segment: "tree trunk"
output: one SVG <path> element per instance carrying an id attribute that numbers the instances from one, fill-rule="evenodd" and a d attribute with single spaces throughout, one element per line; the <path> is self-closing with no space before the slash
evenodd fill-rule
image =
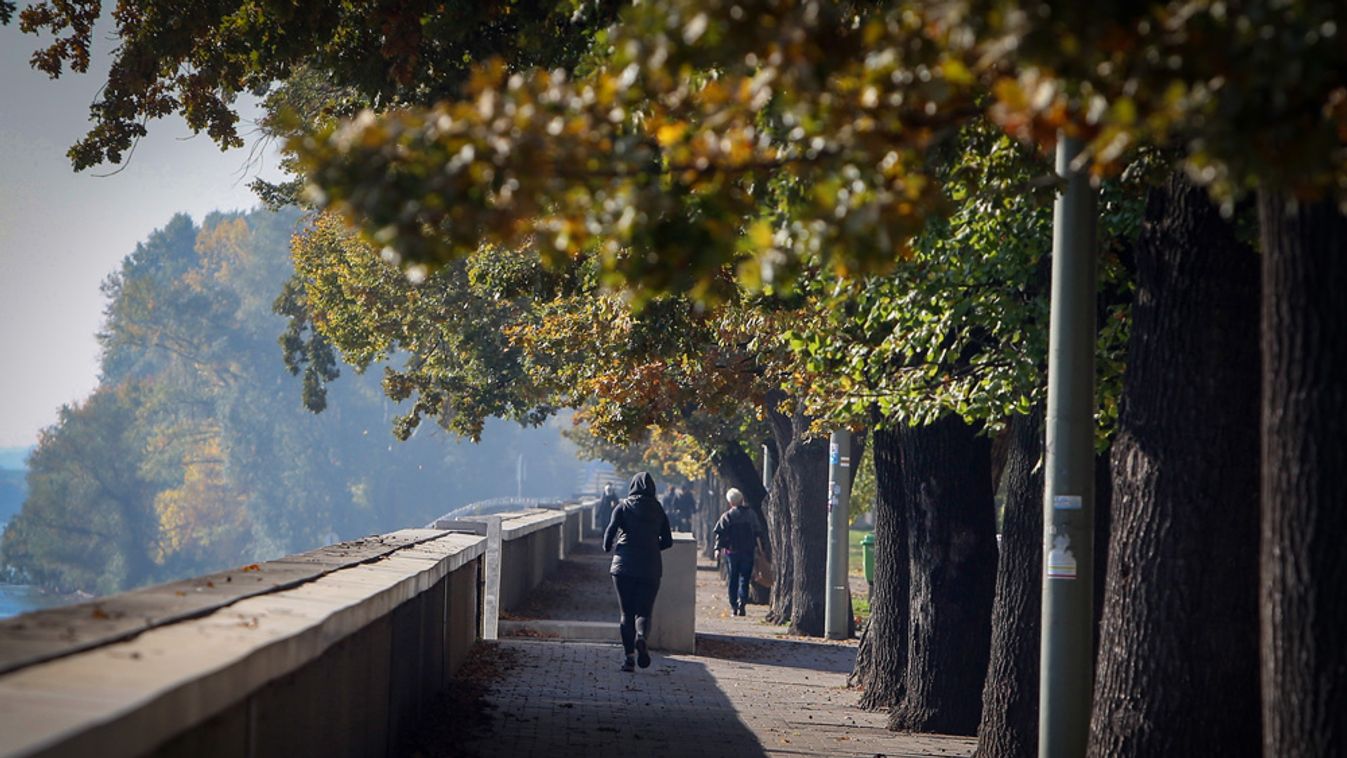
<path id="1" fill-rule="evenodd" d="M 726 488 L 721 477 L 714 468 L 708 468 L 698 487 L 697 509 L 693 518 L 694 530 L 699 542 L 699 548 L 704 558 L 714 559 L 714 543 L 712 532 L 720 513 L 719 508 L 724 501 L 723 493 Z"/>
<path id="2" fill-rule="evenodd" d="M 891 712 L 890 729 L 974 735 L 980 722 L 981 698 L 989 656 L 991 617 L 996 571 L 995 518 L 991 480 L 990 441 L 952 414 L 928 426 L 901 432 L 901 469 L 909 535 L 910 577 L 910 615 L 907 670 L 902 699 Z"/>
<path id="3" fill-rule="evenodd" d="M 1109 561 L 1109 552 L 1112 518 L 1113 483 L 1111 457 L 1113 445 L 1111 440 L 1109 447 L 1095 456 L 1094 548 L 1093 571 L 1093 658 L 1097 663 L 1100 637 L 1100 628 L 1105 601 L 1106 580 Z"/>
<path id="4" fill-rule="evenodd" d="M 823 637 L 826 615 L 826 603 L 828 464 L 828 438 L 805 438 L 812 419 L 798 412 L 793 420 L 794 438 L 783 460 L 783 469 L 790 479 L 791 527 L 793 566 L 790 629 L 794 635 Z"/>
<path id="5" fill-rule="evenodd" d="M 739 440 L 732 440 L 718 445 L 712 457 L 712 461 L 719 475 L 732 487 L 739 489 L 743 495 L 748 506 L 762 516 L 763 502 L 768 494 L 762 483 L 762 476 L 752 458 Z M 707 504 L 715 513 L 724 512 L 726 506 L 722 503 Z"/>
<path id="6" fill-rule="evenodd" d="M 874 507 L 874 575 L 870 598 L 871 615 L 863 636 L 851 682 L 862 688 L 861 707 L 869 710 L 890 709 L 900 701 L 907 664 L 909 565 L 908 537 L 899 466 L 899 432 L 876 428 L 873 434 L 873 451 L 876 482 L 876 501 Z"/>
<path id="7" fill-rule="evenodd" d="M 1030 415 L 1012 418 L 1003 473 L 1006 478 L 1006 494 L 992 620 L 990 662 L 982 696 L 982 716 L 975 755 L 981 758 L 1027 758 L 1037 755 L 1040 632 L 1041 614 L 1044 476 L 1041 461 L 1044 440 L 1043 411 L 1038 407 Z"/>
<path id="8" fill-rule="evenodd" d="M 1347 218 L 1332 199 L 1299 205 L 1273 192 L 1259 195 L 1262 255 L 1262 457 L 1261 634 L 1263 754 L 1282 757 L 1347 755 L 1347 473 L 1347 294 Z"/>
<path id="9" fill-rule="evenodd" d="M 854 491 L 854 487 L 866 449 L 868 432 L 864 429 L 852 433 L 851 465 L 849 469 L 848 492 Z M 851 584 L 848 575 L 847 580 L 847 639 L 855 638 L 859 634 L 853 596 L 850 588 Z M 851 517 L 848 513 L 848 532 L 850 531 Z M 849 574 L 854 567 L 848 567 Z M 847 542 L 849 546 L 849 533 Z M 825 529 L 825 540 L 827 539 Z"/>
<path id="10" fill-rule="evenodd" d="M 1258 399 L 1257 309 L 1258 257 L 1241 243 L 1203 191 L 1176 177 L 1150 195 L 1137 252 L 1138 282 L 1118 433 L 1113 445 L 1113 525 L 1099 642 L 1089 753 L 1095 756 L 1248 755 L 1259 745 L 1256 586 L 1258 439 L 1251 422 Z"/>
<path id="11" fill-rule="evenodd" d="M 769 400 L 767 415 L 776 445 L 778 458 L 768 491 L 766 512 L 768 517 L 767 523 L 770 536 L 773 567 L 773 583 L 769 595 L 769 606 L 766 618 L 771 623 L 782 624 L 790 622 L 794 579 L 792 542 L 792 518 L 789 476 L 787 472 L 787 454 L 793 434 L 791 418 L 779 412 L 777 402 Z"/>

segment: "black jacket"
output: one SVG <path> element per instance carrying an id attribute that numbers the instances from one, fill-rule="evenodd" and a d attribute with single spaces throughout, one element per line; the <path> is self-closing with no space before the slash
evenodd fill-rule
<path id="1" fill-rule="evenodd" d="M 643 472 L 633 477 L 628 496 L 614 508 L 611 519 L 605 532 L 603 544 L 604 550 L 614 552 L 610 574 L 658 580 L 662 575 L 661 551 L 672 546 L 672 537 L 668 518 L 656 497 L 653 479 L 648 473 Z"/>
<path id="2" fill-rule="evenodd" d="M 759 537 L 765 539 L 765 530 L 759 517 L 750 507 L 737 506 L 729 509 L 721 517 L 714 528 L 715 542 L 713 546 L 717 549 L 725 549 L 736 554 L 744 553 L 752 555 Z"/>

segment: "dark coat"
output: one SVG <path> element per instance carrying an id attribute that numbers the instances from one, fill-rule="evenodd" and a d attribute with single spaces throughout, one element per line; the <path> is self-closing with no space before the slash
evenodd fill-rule
<path id="1" fill-rule="evenodd" d="M 656 497 L 653 479 L 648 473 L 643 472 L 633 477 L 627 498 L 621 501 L 614 510 L 604 535 L 603 545 L 605 552 L 610 551 L 614 553 L 610 570 L 610 574 L 647 579 L 659 579 L 662 575 L 661 551 L 672 546 L 672 537 L 668 518 Z"/>
<path id="2" fill-rule="evenodd" d="M 765 539 L 765 529 L 757 513 L 747 506 L 737 506 L 729 509 L 720 518 L 714 528 L 715 541 L 713 546 L 717 549 L 723 549 L 736 554 L 753 554 L 759 539 Z"/>

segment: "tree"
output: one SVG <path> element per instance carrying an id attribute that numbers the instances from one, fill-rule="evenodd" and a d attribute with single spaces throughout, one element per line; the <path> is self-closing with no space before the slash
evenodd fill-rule
<path id="1" fill-rule="evenodd" d="M 1014 417 L 1010 424 L 1010 439 L 1006 465 L 1003 472 L 1005 497 L 992 621 L 992 637 L 987 677 L 982 693 L 982 721 L 978 728 L 977 756 L 1036 756 L 1037 738 L 1041 593 L 1043 472 L 1040 459 L 1043 447 L 1042 406 L 1029 414 Z"/>
<path id="2" fill-rule="evenodd" d="M 919 447 L 935 438 L 920 428 L 953 413 L 974 424 L 996 427 L 1023 423 L 1028 408 L 1042 402 L 1047 338 L 1046 253 L 1050 246 L 1049 190 L 1033 191 L 1035 178 L 1045 169 L 1041 157 L 1024 151 L 984 124 L 971 124 L 933 170 L 948 197 L 949 218 L 932 220 L 929 231 L 914 241 L 911 259 L 890 276 L 867 278 L 848 285 L 806 280 L 825 315 L 792 331 L 791 343 L 808 371 L 805 396 L 822 411 L 846 420 L 870 403 L 903 443 Z M 866 684 L 865 705 L 892 707 L 901 692 L 929 693 L 928 684 L 914 680 L 882 681 L 871 668 L 896 645 L 925 650 L 944 638 L 979 639 L 986 620 L 973 613 L 952 619 L 969 627 L 937 626 L 909 615 L 908 602 L 963 603 L 962 589 L 940 583 L 943 552 L 904 548 L 909 564 L 897 571 L 888 560 L 877 563 L 873 612 L 879 615 L 866 639 L 870 653 L 859 658 L 855 677 Z M 967 570 L 997 573 L 999 589 L 991 659 L 999 671 L 1017 676 L 987 681 L 985 695 L 998 705 L 1028 703 L 1011 718 L 985 710 L 984 752 L 1033 742 L 1036 733 L 1037 670 L 1027 671 L 1020 652 L 1038 639 L 1039 533 L 1025 543 L 1021 533 L 1013 561 L 985 555 L 986 565 Z M 1105 246 L 1101 307 L 1099 440 L 1107 441 L 1115 415 L 1121 348 L 1127 332 L 1128 280 L 1122 264 L 1136 226 L 1137 203 L 1128 199 L 1129 185 L 1111 182 L 1106 188 L 1102 229 Z M 995 475 L 967 466 L 967 455 L 921 455 L 907 455 L 887 486 L 899 486 L 904 478 L 945 482 Z M 943 521 L 927 534 L 958 536 L 958 502 L 951 500 L 921 519 Z M 1041 479 L 1035 496 L 1025 468 L 1016 490 L 1016 508 L 1041 508 Z M 906 535 L 909 511 L 876 516 L 884 531 Z M 894 598 L 889 586 L 951 592 L 941 598 Z M 889 493 L 879 508 L 906 503 L 906 494 Z M 900 615 L 911 628 L 897 632 L 888 620 Z M 941 717 L 931 709 L 908 707 L 906 712 Z M 1011 508 L 1009 526 L 1023 519 Z M 914 729 L 932 728 L 928 723 L 907 723 Z M 951 705 L 966 694 L 944 696 Z M 964 711 L 977 709 L 965 698 Z"/>
<path id="3" fill-rule="evenodd" d="M 301 10 L 242 0 L 184 11 L 179 6 L 157 0 L 121 0 L 114 15 L 119 43 L 100 95 L 90 106 L 91 129 L 68 153 L 76 169 L 121 160 L 147 130 L 147 122 L 177 112 L 195 132 L 204 131 L 223 146 L 242 146 L 234 104 L 241 93 L 264 94 L 273 84 L 308 68 L 349 94 L 346 107 L 352 102 L 378 107 L 402 103 L 431 102 L 451 95 L 475 61 L 503 55 L 523 65 L 573 65 L 588 47 L 589 36 L 612 17 L 616 2 L 495 2 L 430 5 L 403 2 L 356 6 L 335 2 L 307 3 Z M 32 56 L 32 66 L 54 77 L 88 70 L 93 37 L 104 6 L 100 0 L 33 2 L 19 12 L 20 28 L 30 34 L 48 33 L 56 39 Z M 7 23 L 14 4 L 6 2 L 0 20 Z"/>
<path id="4" fill-rule="evenodd" d="M 1265 366 L 1263 496 L 1264 716 L 1269 754 L 1341 748 L 1347 730 L 1322 715 L 1341 712 L 1347 683 L 1293 667 L 1291 661 L 1336 662 L 1347 612 L 1344 567 L 1313 547 L 1341 535 L 1339 482 L 1327 474 L 1347 456 L 1347 445 L 1331 426 L 1341 415 L 1341 339 L 1314 319 L 1337 316 L 1329 295 L 1343 275 L 1329 258 L 1344 216 L 1332 203 L 1347 187 L 1342 83 L 1347 51 L 1338 38 L 1347 10 L 1329 1 L 1110 5 L 1099 10 L 1065 2 L 1020 3 L 1003 0 L 858 6 L 780 1 L 665 0 L 631 7 L 608 37 L 612 53 L 579 80 L 537 71 L 510 74 L 487 63 L 456 101 L 330 125 L 291 143 L 323 200 L 415 266 L 463 257 L 485 241 L 529 240 L 545 260 L 558 263 L 596 243 L 609 278 L 716 299 L 715 281 L 731 266 L 745 281 L 775 289 L 819 261 L 849 274 L 894 265 L 943 202 L 923 154 L 982 113 L 1024 141 L 1048 148 L 1061 132 L 1084 138 L 1093 169 L 1107 175 L 1132 160 L 1139 145 L 1173 149 L 1178 163 L 1225 204 L 1241 191 L 1259 192 L 1264 262 L 1274 267 L 1263 288 Z M 763 202 L 763 192 L 784 177 L 785 188 L 818 188 L 784 204 Z M 1286 555 L 1303 555 L 1310 578 L 1284 569 Z M 1307 304 L 1294 314 L 1282 312 L 1286 303 Z M 782 129 L 758 128 L 765 115 Z"/>
<path id="5" fill-rule="evenodd" d="M 514 491 L 513 465 L 521 453 L 537 475 L 526 492 L 537 495 L 568 495 L 574 458 L 554 428 L 523 437 L 490 423 L 482 447 L 466 449 L 427 431 L 405 445 L 391 446 L 383 435 L 396 408 L 387 403 L 374 376 L 357 376 L 330 388 L 337 408 L 322 416 L 311 415 L 296 401 L 296 382 L 276 359 L 275 336 L 283 321 L 270 310 L 268 293 L 292 276 L 288 244 L 299 214 L 289 213 L 212 214 L 199 227 L 183 215 L 175 218 L 130 254 L 103 289 L 110 298 L 100 339 L 103 368 L 100 387 L 89 400 L 68 410 L 44 438 L 44 451 L 33 471 L 35 490 L 3 541 L 5 562 L 37 583 L 53 588 L 104 593 L 291 553 L 333 541 L 426 522 L 458 505 Z"/>
<path id="6" fill-rule="evenodd" d="M 901 463 L 911 562 L 909 613 L 911 618 L 906 673 L 902 697 L 891 712 L 889 728 L 975 735 L 981 713 L 981 697 L 989 653 L 992 603 L 995 584 L 996 549 L 989 440 L 959 418 L 947 416 L 930 425 L 906 430 L 900 437 Z M 964 474 L 946 463 L 960 460 L 970 473 Z"/>
<path id="7" fill-rule="evenodd" d="M 3 548 L 6 563 L 36 584 L 66 592 L 81 591 L 101 594 L 144 583 L 155 577 L 155 549 L 160 537 L 160 525 L 152 503 L 164 484 L 143 476 L 136 451 L 140 449 L 137 408 L 145 393 L 144 385 L 130 384 L 95 391 L 83 404 L 62 407 L 57 424 L 44 430 L 29 461 L 29 495 L 22 510 L 4 531 Z"/>
<path id="8" fill-rule="evenodd" d="M 385 387 L 395 399 L 417 398 L 398 427 L 405 435 L 426 415 L 465 435 L 475 434 L 490 415 L 536 423 L 560 407 L 578 407 L 578 418 L 595 434 L 622 445 L 645 439 L 652 427 L 688 437 L 732 479 L 756 486 L 758 478 L 739 441 L 751 433 L 753 412 L 772 417 L 783 454 L 779 482 L 766 514 L 774 529 L 776 583 L 772 614 L 802 634 L 822 634 L 822 557 L 826 544 L 821 520 L 794 515 L 824 502 L 819 467 L 826 465 L 822 439 L 811 432 L 809 418 L 793 420 L 782 414 L 791 401 L 769 388 L 780 383 L 785 353 L 779 326 L 794 315 L 791 307 L 769 306 L 744 297 L 705 310 L 679 298 L 653 299 L 638 313 L 599 288 L 593 267 L 582 261 L 566 271 L 548 272 L 533 253 L 493 249 L 436 271 L 416 285 L 328 217 L 299 239 L 294 252 L 308 301 L 300 311 L 311 316 L 314 328 L 359 369 L 403 352 L 410 356 L 406 366 L 385 373 Z"/>
<path id="9" fill-rule="evenodd" d="M 1342 84 L 1347 55 L 1338 35 L 1347 19 L 1341 4 L 1308 2 L 1292 4 L 1251 3 L 1234 10 L 1216 4 L 1192 6 L 1191 13 L 1153 19 L 1141 5 L 1098 16 L 1073 14 L 1070 9 L 1026 23 L 1016 55 L 1025 58 L 1021 84 L 1037 69 L 1056 96 L 1043 99 L 1028 125 L 1045 113 L 1070 112 L 1071 98 L 1086 92 L 1106 109 L 1094 142 L 1101 157 L 1110 157 L 1109 146 L 1144 140 L 1180 146 L 1191 176 L 1208 185 L 1229 207 L 1236 192 L 1257 187 L 1264 271 L 1261 297 L 1263 366 L 1260 610 L 1263 747 L 1265 755 L 1306 755 L 1339 752 L 1347 742 L 1347 726 L 1327 715 L 1347 708 L 1347 677 L 1323 673 L 1341 669 L 1341 646 L 1333 642 L 1347 631 L 1347 566 L 1313 547 L 1347 530 L 1341 516 L 1343 478 L 1330 476 L 1347 461 L 1347 443 L 1329 420 L 1343 418 L 1340 368 L 1345 342 L 1332 330 L 1342 323 L 1341 300 L 1328 293 L 1340 287 L 1346 274 L 1333 250 L 1341 245 L 1344 213 L 1328 198 L 1347 189 L 1342 126 L 1347 120 Z M 1062 33 L 1078 44 L 1061 46 Z"/>
<path id="10" fill-rule="evenodd" d="M 1347 320 L 1340 288 L 1347 276 L 1341 252 L 1347 244 L 1347 215 L 1329 201 L 1297 202 L 1273 190 L 1259 195 L 1259 210 L 1263 257 L 1262 320 L 1262 532 L 1260 586 L 1262 718 L 1264 755 L 1306 756 L 1332 754 L 1347 746 L 1347 727 L 1338 716 L 1347 706 L 1347 687 L 1342 640 L 1347 631 L 1347 566 L 1340 547 L 1347 523 L 1342 504 L 1346 498 L 1347 442 L 1340 428 L 1347 412 L 1343 327 Z"/>
<path id="11" fill-rule="evenodd" d="M 1152 192 L 1137 253 L 1138 289 L 1118 434 L 1113 451 L 1114 527 L 1102 620 L 1091 739 L 1091 752 L 1101 755 L 1145 755 L 1213 749 L 1231 755 L 1254 753 L 1258 745 L 1256 581 L 1257 487 L 1257 431 L 1251 423 L 1258 397 L 1257 312 L 1258 269 L 1255 255 L 1200 190 L 1178 177 Z M 1146 639 L 1147 656 L 1130 654 L 1137 639 Z M 1163 676 L 1165 687 L 1146 688 L 1142 683 Z M 1217 575 L 1200 566 L 1209 561 L 1224 567 Z"/>
<path id="12" fill-rule="evenodd" d="M 875 574 L 870 597 L 871 615 L 859 646 L 856 667 L 850 681 L 864 689 L 859 703 L 863 708 L 889 710 L 903 699 L 908 656 L 910 572 L 907 509 L 902 501 L 901 464 L 899 432 L 878 426 L 874 429 L 872 446 L 877 484 L 874 512 Z"/>

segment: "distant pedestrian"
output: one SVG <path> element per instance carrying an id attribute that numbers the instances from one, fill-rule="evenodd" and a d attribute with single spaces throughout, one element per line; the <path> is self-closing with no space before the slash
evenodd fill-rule
<path id="1" fill-rule="evenodd" d="M 730 507 L 720 518 L 714 528 L 714 548 L 721 551 L 728 563 L 728 592 L 733 615 L 746 616 L 745 606 L 754 565 L 755 550 L 759 541 L 766 542 L 766 531 L 758 514 L 748 506 L 741 492 L 734 487 L 726 492 L 726 499 Z"/>
<path id="2" fill-rule="evenodd" d="M 652 613 L 662 574 L 661 552 L 673 545 L 669 519 L 656 496 L 656 488 L 650 473 L 642 472 L 632 478 L 628 496 L 617 505 L 605 531 L 603 543 L 604 550 L 614 552 L 610 570 L 620 605 L 620 629 L 625 658 L 620 670 L 633 671 L 636 663 L 643 669 L 650 665 L 647 639 L 649 635 Z"/>
<path id="3" fill-rule="evenodd" d="M 615 492 L 613 484 L 610 482 L 604 485 L 604 491 L 597 508 L 598 529 L 605 530 L 611 518 L 612 511 L 620 501 Z"/>
<path id="4" fill-rule="evenodd" d="M 696 501 L 689 487 L 681 486 L 676 489 L 675 504 L 677 527 L 678 531 L 691 531 L 693 517 L 696 507 Z"/>

